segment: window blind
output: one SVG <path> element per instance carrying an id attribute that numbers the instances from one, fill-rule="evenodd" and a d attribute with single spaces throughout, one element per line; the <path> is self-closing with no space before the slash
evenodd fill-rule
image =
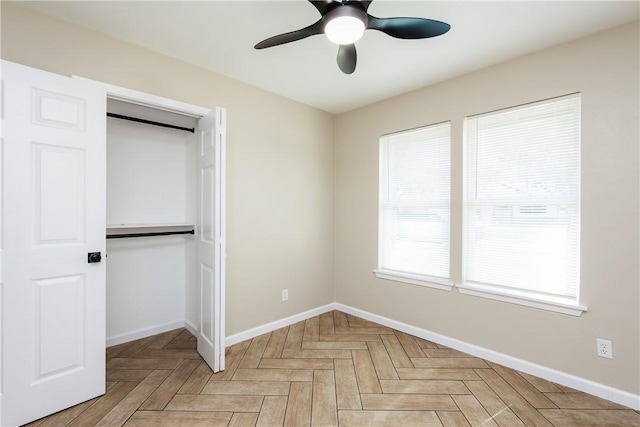
<path id="1" fill-rule="evenodd" d="M 380 194 L 379 225 L 379 270 L 397 272 L 443 279 L 449 278 L 450 190 L 450 123 L 447 122 L 409 131 L 383 136 L 380 141 Z"/>
<path id="2" fill-rule="evenodd" d="M 580 187 L 580 95 L 576 94 L 509 109 L 470 117 L 465 120 L 466 166 L 465 229 L 465 281 L 472 282 L 577 300 L 579 285 Z"/>

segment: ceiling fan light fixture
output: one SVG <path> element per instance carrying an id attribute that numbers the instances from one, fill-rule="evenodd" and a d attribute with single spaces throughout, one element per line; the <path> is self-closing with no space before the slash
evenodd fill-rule
<path id="1" fill-rule="evenodd" d="M 367 16 L 364 12 L 349 6 L 340 6 L 325 15 L 325 23 L 324 32 L 327 38 L 332 42 L 336 44 L 343 45 L 353 44 L 361 38 L 366 28 L 366 24 Z"/>
<path id="2" fill-rule="evenodd" d="M 447 23 L 430 19 L 415 17 L 399 17 L 379 18 L 368 14 L 369 7 L 373 0 L 308 0 L 320 14 L 321 18 L 312 24 L 298 30 L 292 31 L 267 38 L 255 45 L 255 49 L 262 49 L 293 42 L 324 33 L 330 41 L 339 45 L 337 60 L 338 67 L 344 74 L 351 74 L 355 71 L 357 59 L 355 42 L 359 40 L 366 29 L 377 30 L 397 39 L 423 39 L 439 36 L 448 32 L 451 26 Z"/>

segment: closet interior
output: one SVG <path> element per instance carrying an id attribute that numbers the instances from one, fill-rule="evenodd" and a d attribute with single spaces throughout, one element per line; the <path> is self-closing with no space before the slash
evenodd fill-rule
<path id="1" fill-rule="evenodd" d="M 192 130 L 197 127 L 197 118 L 113 99 L 107 99 L 107 194 L 106 323 L 107 346 L 112 345 L 146 333 L 170 329 L 183 325 L 188 313 L 196 313 L 195 298 L 189 298 L 189 283 L 197 283 L 197 243 L 194 236 L 198 211 L 197 139 Z"/>

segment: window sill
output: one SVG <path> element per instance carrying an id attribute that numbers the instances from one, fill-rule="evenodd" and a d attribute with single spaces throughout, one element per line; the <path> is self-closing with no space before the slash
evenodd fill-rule
<path id="1" fill-rule="evenodd" d="M 374 270 L 374 274 L 379 278 L 389 280 L 397 281 L 441 290 L 450 291 L 454 285 L 446 279 L 438 278 L 434 277 L 388 270 Z"/>
<path id="2" fill-rule="evenodd" d="M 561 297 L 554 297 L 544 298 L 539 295 L 525 291 L 499 289 L 492 286 L 478 283 L 466 282 L 467 283 L 455 285 L 461 294 L 476 296 L 530 307 L 561 313 L 574 316 L 580 316 L 583 312 L 587 311 L 587 307 L 579 305 Z"/>

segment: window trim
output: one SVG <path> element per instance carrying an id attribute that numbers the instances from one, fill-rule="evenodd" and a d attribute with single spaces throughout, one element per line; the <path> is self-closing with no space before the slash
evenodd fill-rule
<path id="1" fill-rule="evenodd" d="M 516 304 L 574 316 L 579 316 L 588 310 L 588 306 L 580 305 L 577 300 L 571 298 L 564 298 L 551 296 L 547 296 L 528 291 L 509 288 L 509 290 L 502 291 L 494 285 L 486 285 L 479 283 L 469 282 L 454 285 L 462 295 L 468 295 Z"/>
<path id="2" fill-rule="evenodd" d="M 375 269 L 373 272 L 377 278 L 407 283 L 415 285 L 422 286 L 445 291 L 451 291 L 455 285 L 455 284 L 448 279 L 431 276 L 417 274 L 386 269 Z"/>

